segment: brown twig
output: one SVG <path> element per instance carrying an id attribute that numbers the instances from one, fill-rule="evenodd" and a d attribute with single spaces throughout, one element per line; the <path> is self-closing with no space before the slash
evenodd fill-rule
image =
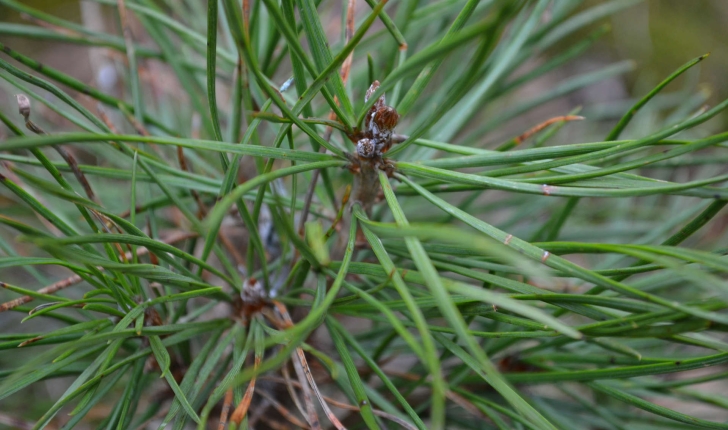
<path id="1" fill-rule="evenodd" d="M 225 235 L 222 230 L 218 233 L 218 237 L 221 241 L 223 245 L 226 249 L 232 256 L 238 266 L 245 266 L 246 262 L 245 258 L 242 256 L 228 236 Z"/>
<path id="2" fill-rule="evenodd" d="M 83 279 L 78 275 L 74 275 L 70 277 L 45 287 L 39 290 L 38 293 L 43 294 L 52 294 L 76 284 L 80 283 Z M 2 304 L 0 304 L 0 312 L 6 311 L 30 302 L 34 300 L 34 298 L 30 296 L 24 296 Z M 161 241 L 166 244 L 171 244 L 197 236 L 199 233 L 184 232 L 180 232 Z M 146 247 L 141 247 L 137 249 L 137 256 L 142 256 L 150 252 Z M 133 258 L 131 252 L 127 252 L 125 258 L 129 259 Z M 100 270 L 105 270 L 101 267 L 96 267 Z"/>
<path id="3" fill-rule="evenodd" d="M 447 390 L 446 397 L 453 402 L 472 414 L 482 419 L 488 419 L 471 401 L 460 395 L 450 390 Z"/>
<path id="4" fill-rule="evenodd" d="M 416 429 L 416 427 L 396 416 L 383 411 L 372 408 L 372 412 L 376 415 L 391 420 L 408 429 Z M 360 407 L 339 401 L 327 396 L 323 396 L 325 400 L 333 406 L 342 409 L 359 412 L 362 411 Z M 260 379 L 288 385 L 292 385 L 300 389 L 302 385 L 298 382 L 294 381 L 287 381 L 283 378 L 272 376 L 261 376 Z"/>
<path id="5" fill-rule="evenodd" d="M 259 394 L 270 402 L 277 411 L 288 421 L 300 428 L 309 429 L 308 425 L 304 422 L 299 419 L 289 411 L 269 394 L 260 389 Z"/>
<path id="6" fill-rule="evenodd" d="M 82 186 L 88 197 L 92 202 L 99 203 L 98 199 L 92 189 L 90 184 L 85 176 L 81 170 L 74 156 L 67 151 L 62 147 L 58 145 L 53 145 L 53 147 L 61 156 L 71 169 L 74 175 Z"/>
<path id="7" fill-rule="evenodd" d="M 290 396 L 299 412 L 300 412 L 302 416 L 307 416 L 302 406 L 299 398 L 294 388 L 294 383 L 297 383 L 290 378 L 290 375 L 286 364 L 281 368 L 281 372 L 285 383 Z"/>
<path id="8" fill-rule="evenodd" d="M 266 426 L 272 429 L 273 430 L 290 430 L 290 427 L 284 424 L 274 420 L 271 418 L 263 414 L 264 415 L 260 415 L 260 420 L 264 422 Z"/>
<path id="9" fill-rule="evenodd" d="M 462 407 L 464 409 L 481 418 L 485 418 L 482 412 L 471 402 L 464 397 L 448 389 L 445 394 L 448 399 Z M 423 378 L 421 375 L 410 373 L 384 369 L 383 372 L 389 375 L 412 381 L 419 381 Z"/>
<path id="10" fill-rule="evenodd" d="M 299 381 L 300 386 L 302 390 L 303 398 L 307 413 L 303 415 L 306 416 L 309 424 L 313 430 L 318 430 L 322 428 L 316 411 L 315 405 L 312 400 L 311 391 L 311 387 L 306 381 L 306 374 L 300 361 L 293 358 L 292 362 Z M 261 312 L 276 328 L 283 329 L 287 328 L 293 325 L 289 315 L 285 307 L 282 303 L 274 301 L 272 302 L 278 309 L 281 319 L 269 308 L 262 308 Z M 285 314 L 280 311 L 285 311 Z"/>
<path id="11" fill-rule="evenodd" d="M 118 233 L 122 233 L 118 226 L 114 223 L 106 216 L 92 208 L 86 206 L 86 209 L 101 223 L 101 228 L 107 233 L 111 233 L 112 228 Z M 7 162 L 2 162 L 3 165 L 9 170 L 8 175 L 12 180 L 18 184 L 22 184 L 23 183 L 18 176 L 14 174 L 15 166 Z M 117 243 L 113 243 L 122 259 L 126 262 L 125 254 L 121 245 Z M 51 231 L 58 231 L 57 227 L 44 218 L 40 217 Z M 80 209 L 84 208 L 84 206 L 80 204 L 75 205 Z M 62 150 L 62 148 L 54 146 L 57 149 Z M 72 163 L 76 163 L 74 159 Z"/>
<path id="12" fill-rule="evenodd" d="M 311 388 L 306 381 L 306 378 L 300 362 L 294 359 L 292 362 L 302 390 L 303 400 L 306 407 L 307 415 L 307 420 L 312 429 L 317 430 L 322 428 L 316 411 L 315 405 L 312 399 Z"/>
<path id="13" fill-rule="evenodd" d="M 232 388 L 226 391 L 222 408 L 219 421 L 218 430 L 225 430 L 226 425 L 228 420 L 229 412 L 233 399 L 233 392 Z"/>
<path id="14" fill-rule="evenodd" d="M 335 427 L 339 430 L 344 430 L 346 429 L 330 409 L 318 388 L 310 368 L 305 357 L 305 353 L 301 347 L 297 347 L 295 350 L 296 357 L 299 361 L 293 360 L 294 368 L 302 370 L 311 388 L 328 418 Z M 280 329 L 286 329 L 294 325 L 285 305 L 282 303 L 274 300 L 272 302 L 282 318 L 282 325 L 281 321 L 271 320 Z"/>
<path id="15" fill-rule="evenodd" d="M 120 109 L 124 116 L 127 120 L 132 126 L 139 135 L 146 136 L 150 136 L 150 134 L 143 124 L 137 120 L 135 116 L 131 112 L 126 109 Z M 151 146 L 156 147 L 156 144 L 150 144 Z"/>
<path id="16" fill-rule="evenodd" d="M 411 381 L 418 381 L 423 378 L 422 377 L 422 376 L 418 374 L 405 372 L 401 372 L 394 370 L 389 370 L 383 369 L 383 372 L 389 375 L 397 377 L 403 379 Z"/>
<path id="17" fill-rule="evenodd" d="M 254 370 L 254 375 L 250 381 L 242 399 L 229 419 L 237 425 L 239 425 L 246 415 L 251 403 L 255 390 L 257 374 L 256 372 L 260 364 L 262 357 L 258 354 L 255 355 Z"/>
<path id="18" fill-rule="evenodd" d="M 74 157 L 66 149 L 59 145 L 51 145 L 61 156 L 69 167 L 76 178 L 83 188 L 88 198 L 95 203 L 100 204 L 91 186 Z M 19 112 L 24 118 L 26 127 L 33 132 L 40 135 L 48 135 L 43 129 L 30 120 L 30 101 L 28 97 L 19 93 L 16 97 L 18 102 Z M 101 224 L 103 230 L 108 233 L 111 233 L 111 228 L 115 228 L 117 232 L 120 232 L 119 228 L 107 217 L 92 208 L 87 208 Z M 121 244 L 115 243 L 117 250 L 124 260 L 124 252 Z"/>
<path id="19" fill-rule="evenodd" d="M 95 203 L 99 203 L 87 179 L 83 173 L 74 157 L 59 145 L 52 145 L 53 147 L 61 156 L 68 165 L 77 179 L 84 189 L 89 199 Z M 41 128 L 30 120 L 30 115 L 31 111 L 29 98 L 23 94 L 16 95 L 20 114 L 24 117 L 26 127 L 31 131 L 40 135 L 46 135 L 47 133 Z"/>
<path id="20" fill-rule="evenodd" d="M 564 121 L 564 122 L 580 120 L 586 119 L 582 116 L 570 115 L 565 116 L 558 116 L 547 120 L 535 126 L 518 136 L 513 139 L 515 145 L 518 145 L 536 133 L 542 130 L 550 125 L 554 123 Z"/>
<path id="21" fill-rule="evenodd" d="M 306 378 L 318 400 L 326 415 L 333 425 L 339 430 L 345 430 L 346 428 L 333 413 L 319 390 L 305 356 L 305 354 L 302 348 L 298 347 L 295 351 Z"/>

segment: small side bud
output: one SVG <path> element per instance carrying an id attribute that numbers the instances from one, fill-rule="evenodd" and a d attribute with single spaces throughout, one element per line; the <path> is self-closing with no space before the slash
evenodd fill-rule
<path id="1" fill-rule="evenodd" d="M 239 311 L 246 321 L 249 321 L 254 315 L 262 310 L 267 300 L 266 292 L 261 282 L 252 277 L 245 280 L 244 281 L 241 289 Z"/>
<path id="2" fill-rule="evenodd" d="M 243 284 L 242 289 L 240 296 L 244 303 L 249 304 L 257 304 L 265 300 L 266 294 L 261 282 L 254 278 L 250 278 L 245 280 Z"/>
<path id="3" fill-rule="evenodd" d="M 24 117 L 27 122 L 30 115 L 30 100 L 26 95 L 22 94 L 18 94 L 16 97 L 20 114 Z"/>
<path id="4" fill-rule="evenodd" d="M 380 84 L 378 80 L 375 80 L 371 85 L 367 91 L 365 95 L 365 104 L 378 88 L 379 88 Z"/>
<path id="5" fill-rule="evenodd" d="M 360 157 L 365 158 L 372 158 L 374 155 L 376 147 L 375 143 L 370 139 L 365 138 L 358 141 L 356 147 L 357 153 Z"/>

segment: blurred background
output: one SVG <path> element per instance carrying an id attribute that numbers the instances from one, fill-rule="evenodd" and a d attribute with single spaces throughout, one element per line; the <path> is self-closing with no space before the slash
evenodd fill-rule
<path id="1" fill-rule="evenodd" d="M 697 111 L 702 105 L 713 105 L 718 101 L 728 98 L 728 42 L 728 0 L 644 0 L 593 25 L 551 49 L 553 54 L 587 36 L 600 24 L 606 24 L 611 28 L 595 44 L 575 60 L 526 86 L 526 92 L 518 95 L 526 97 L 541 93 L 543 89 L 577 74 L 593 71 L 620 61 L 630 60 L 634 63 L 631 71 L 603 82 L 569 94 L 563 100 L 550 102 L 518 119 L 518 127 L 501 129 L 504 135 L 494 134 L 496 140 L 529 124 L 530 116 L 536 122 L 549 112 L 565 113 L 577 106 L 583 107 L 582 115 L 591 120 L 589 125 L 578 124 L 566 128 L 581 136 L 602 131 L 593 129 L 594 121 L 619 117 L 633 101 L 629 98 L 642 96 L 682 64 L 696 57 L 710 52 L 709 58 L 674 82 L 664 93 L 683 88 L 686 94 L 701 94 L 695 101 Z M 117 69 L 118 59 L 110 58 L 107 50 L 45 40 L 31 40 L 0 34 L 2 42 L 22 53 L 108 91 L 117 86 L 121 87 L 123 70 Z M 96 3 L 71 0 L 24 0 L 23 4 L 96 29 L 118 34 L 118 17 L 113 8 Z M 0 16 L 3 22 L 30 24 L 39 24 L 18 12 L 0 4 Z M 626 131 L 625 138 L 650 130 L 650 121 L 634 122 L 644 129 Z M 0 88 L 0 102 L 15 104 L 9 97 L 8 84 Z M 728 114 L 722 113 L 707 130 L 718 128 L 728 120 Z M 601 0 L 586 0 L 581 9 L 607 3 Z M 548 51 L 545 58 L 532 59 L 531 66 L 546 62 Z M 603 124 L 607 131 L 614 123 Z"/>
<path id="2" fill-rule="evenodd" d="M 591 88 L 591 94 L 580 94 L 576 96 L 585 106 L 621 99 L 626 96 L 643 94 L 679 66 L 690 59 L 709 52 L 710 58 L 694 69 L 700 74 L 688 78 L 701 82 L 701 89 L 709 94 L 709 102 L 725 99 L 728 95 L 728 81 L 726 75 L 728 61 L 728 2 L 723 0 L 645 0 L 603 21 L 610 23 L 611 30 L 577 61 L 570 63 L 559 69 L 560 73 L 568 74 L 589 69 L 592 64 L 606 64 L 621 60 L 634 60 L 636 68 L 617 82 L 609 82 L 598 88 Z M 84 81 L 92 81 L 110 86 L 118 81 L 111 71 L 102 69 L 100 76 L 94 76 L 91 65 L 98 52 L 80 45 L 26 39 L 0 34 L 2 42 L 23 53 L 64 71 Z M 117 17 L 112 8 L 102 6 L 97 3 L 72 0 L 22 0 L 23 4 L 43 10 L 49 14 L 119 34 Z M 0 4 L 0 16 L 3 22 L 34 24 L 16 11 Z M 582 9 L 605 2 L 601 0 L 587 0 Z M 572 44 L 574 40 L 566 40 L 563 44 Z M 586 36 L 586 31 L 578 36 Z"/>
<path id="3" fill-rule="evenodd" d="M 677 87 L 686 79 L 692 80 L 705 95 L 709 104 L 728 98 L 728 80 L 726 76 L 728 65 L 728 0 L 645 0 L 602 21 L 610 25 L 612 29 L 576 61 L 569 62 L 552 74 L 559 76 L 568 76 L 622 60 L 632 60 L 636 64 L 632 71 L 602 84 L 571 95 L 568 101 L 570 105 L 583 105 L 587 113 L 606 115 L 613 109 L 619 112 L 622 104 L 609 106 L 610 102 L 644 94 L 683 63 L 702 54 L 711 53 L 709 59 L 672 85 Z M 85 81 L 105 87 L 113 86 L 121 81 L 113 68 L 104 67 L 103 52 L 74 44 L 24 39 L 0 33 L 0 40 L 12 48 Z M 22 0 L 23 4 L 40 9 L 53 15 L 118 34 L 118 18 L 112 7 L 103 6 L 98 3 L 73 0 Z M 16 11 L 0 4 L 0 16 L 3 22 L 34 24 Z M 601 0 L 587 0 L 582 9 L 607 2 Z M 565 40 L 554 52 L 575 41 Z M 3 102 L 7 103 L 7 91 L 0 90 Z M 542 78 L 536 85 L 545 85 L 546 81 Z M 586 31 L 576 35 L 583 38 L 587 35 Z"/>

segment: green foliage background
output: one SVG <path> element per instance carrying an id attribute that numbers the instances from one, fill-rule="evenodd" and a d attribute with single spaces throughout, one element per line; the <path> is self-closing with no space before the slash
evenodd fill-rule
<path id="1" fill-rule="evenodd" d="M 310 413 L 298 409 L 283 385 L 271 382 L 302 347 L 321 391 L 355 407 L 354 411 L 335 410 L 347 428 L 496 428 L 579 429 L 728 428 L 726 408 L 726 221 L 725 114 L 728 92 L 722 78 L 728 56 L 717 29 L 726 8 L 717 2 L 635 1 L 521 0 L 356 3 L 354 34 L 345 35 L 347 2 L 254 0 L 248 27 L 238 2 L 125 0 L 131 39 L 123 38 L 116 1 L 98 0 L 97 21 L 51 5 L 0 0 L 4 20 L 0 24 L 2 94 L 0 221 L 0 296 L 3 302 L 29 294 L 34 300 L 0 314 L 0 427 L 57 428 L 217 427 L 225 392 L 232 388 L 235 408 L 253 377 L 259 378 L 254 405 L 241 428 L 256 419 L 255 408 L 275 422 L 286 422 L 281 414 L 264 408 L 267 394 L 314 428 Z M 396 167 L 393 179 L 381 174 L 382 199 L 370 214 L 342 203 L 353 178 L 344 155 L 369 106 L 362 95 L 375 78 L 402 116 L 396 131 L 408 137 L 388 153 Z M 234 305 L 251 277 L 259 280 L 270 295 L 289 309 L 296 324 L 286 328 L 259 313 L 245 319 Z M 24 128 L 13 95 L 20 92 L 32 98 L 31 119 L 49 135 L 36 135 Z M 553 123 L 521 143 L 517 136 L 548 118 L 579 113 L 585 121 Z M 57 147 L 73 152 L 97 197 L 84 190 Z M 75 273 L 83 281 L 51 296 L 37 291 Z M 305 234 L 298 229 L 311 183 L 314 194 Z M 348 53 L 355 53 L 348 81 L 338 75 Z M 173 234 L 190 234 L 181 242 L 163 243 Z M 160 314 L 161 324 L 150 324 L 149 309 Z M 286 92 L 280 87 L 292 76 L 296 80 Z M 319 409 L 321 426 L 332 425 Z"/>

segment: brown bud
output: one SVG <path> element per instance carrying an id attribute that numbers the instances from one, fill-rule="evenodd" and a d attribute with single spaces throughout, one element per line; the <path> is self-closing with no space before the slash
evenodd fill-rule
<path id="1" fill-rule="evenodd" d="M 265 298 L 266 294 L 261 282 L 254 278 L 250 278 L 243 282 L 242 289 L 240 295 L 244 302 L 249 303 L 253 303 L 262 302 Z"/>
<path id="2" fill-rule="evenodd" d="M 395 109 L 389 106 L 384 106 L 384 107 L 377 109 L 376 113 L 373 118 L 373 120 L 379 128 L 381 130 L 393 130 L 397 124 L 400 116 Z"/>
<path id="3" fill-rule="evenodd" d="M 242 289 L 240 294 L 243 317 L 248 321 L 255 314 L 259 312 L 263 309 L 267 298 L 266 293 L 260 281 L 259 281 L 254 278 L 249 278 L 243 282 Z"/>

